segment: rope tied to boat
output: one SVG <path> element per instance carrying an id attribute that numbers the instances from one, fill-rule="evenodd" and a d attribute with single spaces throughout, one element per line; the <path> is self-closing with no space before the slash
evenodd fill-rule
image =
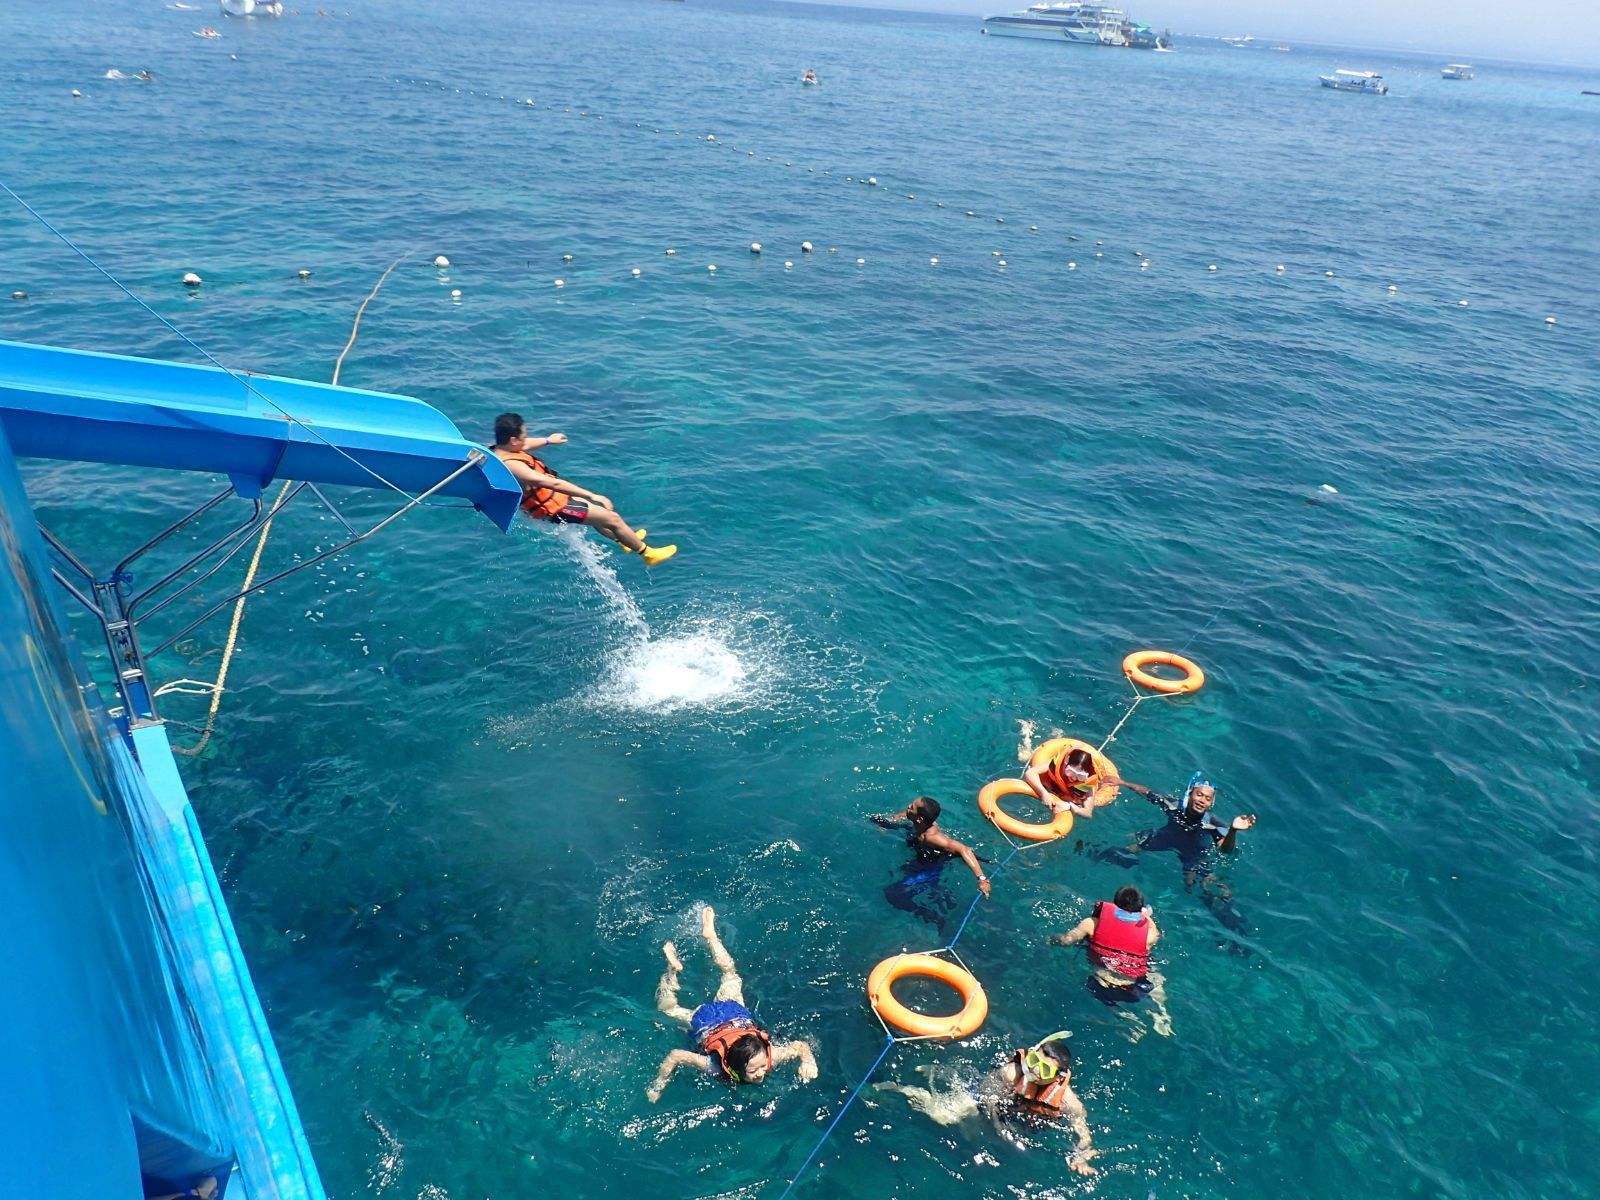
<path id="1" fill-rule="evenodd" d="M 209 684 L 191 680 L 175 680 L 155 690 L 156 697 L 175 692 L 186 694 L 210 694 L 211 699 L 206 718 L 197 741 L 190 747 L 171 747 L 176 755 L 196 758 L 207 748 L 213 736 L 227 679 L 236 650 L 246 606 L 270 536 L 273 520 L 284 503 L 292 482 L 284 479 L 269 509 L 260 531 L 234 607 L 216 679 Z M 331 375 L 331 384 L 337 386 L 347 356 L 357 342 L 364 313 L 390 276 L 413 252 L 407 250 L 390 263 L 357 308 L 347 341 L 337 357 Z"/>

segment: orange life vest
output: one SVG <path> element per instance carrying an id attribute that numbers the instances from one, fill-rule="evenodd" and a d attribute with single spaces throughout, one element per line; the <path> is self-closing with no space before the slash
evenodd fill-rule
<path id="1" fill-rule="evenodd" d="M 1088 778 L 1082 782 L 1076 784 L 1068 782 L 1064 774 L 1067 757 L 1072 753 L 1072 747 L 1064 747 L 1042 774 L 1042 779 L 1048 790 L 1062 799 L 1082 801 L 1087 799 L 1092 795 L 1099 783 L 1098 772 L 1092 768 Z"/>
<path id="2" fill-rule="evenodd" d="M 1063 1114 L 1068 1083 L 1061 1073 L 1048 1082 L 1040 1082 L 1032 1079 L 1023 1067 L 1024 1050 L 1017 1050 L 1015 1060 L 1017 1077 L 1012 1090 L 1014 1103 L 1021 1109 L 1029 1114 L 1049 1119 L 1060 1119 Z"/>
<path id="3" fill-rule="evenodd" d="M 772 1045 L 769 1036 L 751 1021 L 741 1018 L 713 1028 L 704 1035 L 700 1043 L 703 1052 L 714 1058 L 723 1075 L 733 1083 L 743 1082 L 728 1065 L 726 1055 L 733 1044 L 747 1036 L 754 1036 L 761 1042 L 765 1052 L 767 1073 L 771 1072 L 774 1066 Z"/>
<path id="4" fill-rule="evenodd" d="M 568 505 L 570 495 L 549 488 L 524 485 L 524 494 L 521 507 L 534 517 L 547 519 L 552 518 Z M 494 454 L 503 462 L 520 462 L 543 474 L 553 474 L 543 462 L 530 454 L 491 447 Z"/>

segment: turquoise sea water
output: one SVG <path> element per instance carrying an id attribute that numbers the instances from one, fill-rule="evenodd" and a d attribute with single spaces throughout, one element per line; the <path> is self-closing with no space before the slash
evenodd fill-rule
<path id="1" fill-rule="evenodd" d="M 372 545 L 252 601 L 214 748 L 186 771 L 331 1195 L 775 1197 L 882 1043 L 861 985 L 880 957 L 939 944 L 941 931 L 884 901 L 905 851 L 864 819 L 926 791 L 946 801 L 948 828 L 996 858 L 1007 850 L 971 803 L 984 780 L 1015 772 L 1021 724 L 1102 738 L 1126 708 L 1119 659 L 1137 646 L 1189 647 L 1211 675 L 1201 695 L 1142 706 L 1109 749 L 1127 777 L 1172 790 L 1199 766 L 1219 782 L 1221 811 L 1261 814 L 1223 874 L 1237 900 L 1220 913 L 1187 890 L 1171 856 L 1124 869 L 1093 857 L 1155 823 L 1131 795 L 1000 877 L 960 943 L 991 998 L 990 1022 L 968 1043 L 897 1047 L 878 1078 L 917 1083 L 929 1063 L 973 1079 L 1012 1046 L 1070 1027 L 1103 1175 L 1091 1186 L 1065 1173 L 1060 1139 L 1013 1148 L 984 1128 L 937 1130 L 891 1095 L 851 1109 L 799 1195 L 1581 1197 L 1600 1189 L 1595 661 L 1600 658 L 1599 107 L 1594 73 L 1483 63 L 1473 84 L 1442 83 L 1434 60 L 1299 48 L 1289 55 L 1181 41 L 1176 55 L 1093 52 L 977 36 L 976 21 L 750 3 L 370 4 L 189 35 L 215 11 L 27 0 L 3 8 L 4 177 L 212 352 L 237 366 L 324 379 L 361 295 L 396 254 L 411 254 L 372 306 L 344 382 L 424 396 L 474 433 L 508 406 L 573 440 L 550 458 L 683 549 L 660 570 L 530 527 L 503 538 L 467 511 L 423 511 Z M 689 1002 L 714 985 L 692 913 L 710 900 L 766 1022 L 817 1044 L 822 1078 L 736 1092 L 682 1077 L 651 1107 L 643 1087 L 678 1035 L 653 1012 L 662 939 L 680 940 Z M 190 359 L 193 355 L 12 209 L 2 210 L 0 282 L 0 337 Z M 1042 942 L 1129 879 L 1146 890 L 1162 923 L 1173 1037 L 1121 1020 L 1085 993 L 1081 961 Z M 53 529 L 90 551 L 134 543 L 206 482 L 37 463 L 29 489 Z M 308 510 L 279 523 L 269 562 L 327 544 L 336 526 Z M 158 664 L 164 677 L 211 675 L 223 621 Z M 1385 71 L 1388 98 L 1327 93 L 1314 76 L 1339 65 Z M 970 891 L 957 867 L 944 897 L 958 916 Z M 204 702 L 175 697 L 165 713 L 197 722 Z M 348 511 L 376 519 L 386 498 L 357 496 Z M 148 66 L 155 85 L 103 79 Z"/>

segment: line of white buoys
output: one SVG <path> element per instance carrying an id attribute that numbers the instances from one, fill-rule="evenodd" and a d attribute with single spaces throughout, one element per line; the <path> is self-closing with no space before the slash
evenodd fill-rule
<path id="1" fill-rule="evenodd" d="M 573 260 L 573 255 L 569 253 L 565 253 L 561 256 L 564 263 L 571 263 Z"/>
<path id="2" fill-rule="evenodd" d="M 856 260 L 856 266 L 864 266 L 867 261 L 863 258 L 858 257 Z"/>
<path id="3" fill-rule="evenodd" d="M 28 293 L 24 290 L 18 289 L 11 292 L 11 299 L 15 301 L 25 301 L 28 297 Z M 1554 323 L 1554 318 L 1547 318 L 1549 323 Z"/>
<path id="4" fill-rule="evenodd" d="M 708 265 L 707 269 L 709 273 L 714 273 L 717 271 L 717 267 L 714 263 Z"/>
<path id="5" fill-rule="evenodd" d="M 668 257 L 674 257 L 677 253 L 676 249 L 672 248 L 667 248 L 664 254 Z"/>
<path id="6" fill-rule="evenodd" d="M 452 300 L 458 302 L 462 299 L 462 293 L 461 289 L 452 289 L 450 295 Z"/>
<path id="7" fill-rule="evenodd" d="M 308 269 L 300 269 L 297 273 L 298 278 L 303 281 L 308 280 L 312 277 L 312 272 Z"/>
<path id="8" fill-rule="evenodd" d="M 801 251 L 808 254 L 813 252 L 813 244 L 809 241 L 803 241 L 801 244 Z"/>
<path id="9" fill-rule="evenodd" d="M 564 279 L 558 277 L 553 280 L 553 286 L 556 288 L 564 288 L 566 284 Z"/>
<path id="10" fill-rule="evenodd" d="M 447 256 L 440 254 L 433 259 L 433 265 L 437 268 L 442 270 L 448 268 L 451 264 Z"/>
<path id="11" fill-rule="evenodd" d="M 632 277 L 637 278 L 641 277 L 642 273 L 640 268 L 634 267 L 631 271 Z"/>
<path id="12" fill-rule="evenodd" d="M 437 80 L 417 79 L 403 79 L 395 77 L 393 83 L 408 83 L 450 92 L 449 86 Z M 880 180 L 874 175 L 859 177 L 848 175 L 843 177 L 846 182 L 859 183 L 867 187 L 880 187 Z M 646 129 L 657 135 L 665 133 L 680 137 L 686 136 L 683 130 L 664 130 L 658 127 L 647 127 L 641 122 L 635 121 L 633 127 L 642 131 Z M 695 139 L 737 151 L 739 147 L 718 140 L 715 134 L 695 135 Z M 1131 251 L 1139 261 L 1141 271 L 1148 270 L 1153 264 L 1140 248 L 1135 247 Z M 807 173 L 831 178 L 834 174 L 830 169 L 807 166 Z M 498 98 L 493 94 L 466 88 L 466 94 L 492 100 Z M 535 103 L 531 97 L 520 102 L 509 100 L 512 105 L 536 108 Z M 1096 239 L 1094 257 L 1103 258 L 1104 241 Z M 941 200 L 924 201 L 939 209 L 946 209 L 946 203 Z M 1283 276 L 1287 271 L 1286 263 L 1276 263 L 1275 272 Z M 1219 264 L 1211 263 L 1206 265 L 1208 273 L 1221 271 Z M 585 117 L 592 115 L 603 120 L 605 114 L 583 111 L 578 114 Z M 1386 289 L 1391 296 L 1398 293 L 1398 286 L 1390 283 Z M 906 201 L 916 201 L 919 194 L 908 192 L 904 194 Z M 1076 235 L 1058 231 L 1068 241 L 1080 240 Z M 1335 270 L 1329 269 L 1322 272 L 1328 280 L 1336 277 Z M 449 264 L 442 254 L 435 262 L 442 268 Z M 981 215 L 972 210 L 958 210 L 970 218 Z M 997 225 L 1007 224 L 1007 218 L 995 215 L 994 220 Z M 765 155 L 765 161 L 775 163 L 780 161 L 775 155 Z M 1038 224 L 1029 224 L 1028 233 L 1039 233 Z M 1558 323 L 1553 315 L 1545 318 L 1547 326 Z M 1459 307 L 1467 307 L 1471 304 L 1465 298 L 1457 301 Z M 792 160 L 781 160 L 784 166 L 792 168 L 796 165 Z M 811 253 L 811 243 L 803 243 L 802 252 Z M 745 149 L 747 157 L 757 157 L 756 150 Z M 1077 270 L 1077 262 L 1068 261 L 1068 270 Z M 454 88 L 455 95 L 463 95 L 463 88 Z M 755 248 L 760 243 L 752 243 L 752 253 L 760 253 Z M 838 253 L 838 247 L 829 247 L 829 253 Z M 675 256 L 676 250 L 667 249 L 668 256 Z M 892 187 L 883 194 L 892 198 Z M 930 258 L 930 265 L 937 265 L 937 258 Z M 864 265 L 865 259 L 857 259 L 857 265 Z M 547 105 L 545 111 L 554 112 L 554 108 Z M 1004 260 L 996 252 L 995 256 L 1002 264 Z M 569 114 L 573 111 L 570 106 L 563 110 Z M 73 89 L 73 95 L 82 95 L 77 89 Z M 506 102 L 507 98 L 501 95 L 498 100 Z M 569 255 L 563 261 L 572 261 Z"/>
<path id="13" fill-rule="evenodd" d="M 752 242 L 749 247 L 751 254 L 758 255 L 762 253 L 762 246 L 760 242 Z"/>
<path id="14" fill-rule="evenodd" d="M 929 261 L 931 266 L 939 266 L 940 259 L 936 256 L 932 256 Z"/>
<path id="15" fill-rule="evenodd" d="M 71 90 L 71 98 L 83 98 L 83 93 L 79 89 L 75 88 Z"/>
<path id="16" fill-rule="evenodd" d="M 190 288 L 200 287 L 203 281 L 200 275 L 195 272 L 185 272 L 181 279 L 183 285 Z"/>

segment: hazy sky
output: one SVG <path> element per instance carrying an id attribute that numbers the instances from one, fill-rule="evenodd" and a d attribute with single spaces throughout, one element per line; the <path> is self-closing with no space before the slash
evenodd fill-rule
<path id="1" fill-rule="evenodd" d="M 1600 0 L 1223 0 L 1124 0 L 1118 6 L 1157 28 L 1170 27 L 1178 32 L 1253 35 L 1259 39 L 1301 40 L 1431 51 L 1480 57 L 1518 58 L 1593 66 L 1600 74 Z M 871 6 L 990 14 L 1018 10 L 1035 0 L 830 0 Z"/>

